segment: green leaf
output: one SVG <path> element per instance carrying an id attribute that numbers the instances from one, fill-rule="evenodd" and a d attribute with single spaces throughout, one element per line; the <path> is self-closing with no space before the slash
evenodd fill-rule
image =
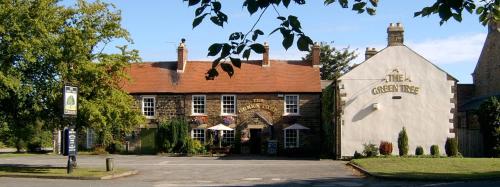
<path id="1" fill-rule="evenodd" d="M 244 49 L 246 45 L 242 44 L 240 44 L 237 48 L 236 54 L 240 54 L 243 49 Z"/>
<path id="2" fill-rule="evenodd" d="M 261 30 L 257 29 L 256 29 L 253 34 L 252 39 L 254 42 L 258 37 L 259 35 L 263 35 L 264 34 Z"/>
<path id="3" fill-rule="evenodd" d="M 476 14 L 479 14 L 477 15 L 484 13 L 482 12 L 486 9 L 482 6 L 480 8 L 479 6 L 476 10 Z"/>
<path id="4" fill-rule="evenodd" d="M 221 10 L 221 3 L 217 1 L 213 1 L 215 2 L 212 2 L 212 6 L 215 12 L 216 11 L 217 12 Z"/>
<path id="5" fill-rule="evenodd" d="M 234 70 L 231 64 L 227 63 L 222 63 L 220 64 L 222 69 L 223 69 L 223 71 L 227 72 L 230 77 L 232 77 L 234 73 Z"/>
<path id="6" fill-rule="evenodd" d="M 307 36 L 303 35 L 301 35 L 297 41 L 297 48 L 301 51 L 309 51 L 309 46 L 313 44 L 312 40 Z"/>
<path id="7" fill-rule="evenodd" d="M 279 16 L 276 18 L 282 21 L 285 21 L 286 19 L 286 18 L 282 16 Z"/>
<path id="8" fill-rule="evenodd" d="M 229 55 L 231 50 L 231 46 L 229 44 L 225 43 L 226 44 L 223 44 L 222 50 L 220 58 L 224 58 L 228 56 Z"/>
<path id="9" fill-rule="evenodd" d="M 209 50 L 208 48 L 209 52 L 207 56 L 214 56 L 218 54 L 221 50 L 223 45 L 219 43 L 214 43 L 216 44 L 212 44 L 209 48 Z"/>
<path id="10" fill-rule="evenodd" d="M 219 26 L 223 27 L 223 22 L 219 19 L 220 18 L 216 16 L 212 16 L 210 19 L 213 23 Z"/>
<path id="11" fill-rule="evenodd" d="M 194 19 L 192 24 L 193 28 L 193 29 L 200 24 L 206 15 L 208 15 L 208 13 L 205 13 L 205 14 Z"/>
<path id="12" fill-rule="evenodd" d="M 246 49 L 243 54 L 243 58 L 246 58 L 248 60 L 250 56 L 251 50 L 250 49 Z"/>
<path id="13" fill-rule="evenodd" d="M 459 14 L 453 14 L 453 17 L 456 21 L 461 22 L 462 20 L 462 16 Z"/>
<path id="14" fill-rule="evenodd" d="M 188 6 L 192 6 L 197 4 L 202 0 L 189 0 L 188 2 Z"/>
<path id="15" fill-rule="evenodd" d="M 291 0 L 283 0 L 283 4 L 287 9 L 289 5 L 291 1 Z"/>
<path id="16" fill-rule="evenodd" d="M 271 32 L 270 33 L 269 35 L 271 35 L 275 32 L 283 28 L 284 29 L 283 27 L 279 27 L 275 29 Z"/>
<path id="17" fill-rule="evenodd" d="M 368 8 L 370 7 L 366 8 L 366 12 L 367 11 L 369 15 L 375 15 L 376 14 L 376 10 L 372 8 Z"/>
<path id="18" fill-rule="evenodd" d="M 255 52 L 259 54 L 265 53 L 264 52 L 265 50 L 263 45 L 258 43 L 256 43 L 249 46 L 254 52 Z"/>
<path id="19" fill-rule="evenodd" d="M 352 10 L 358 11 L 358 13 L 360 13 L 364 12 L 364 8 L 366 4 L 366 2 L 358 2 L 360 3 L 355 3 L 353 6 Z"/>
<path id="20" fill-rule="evenodd" d="M 296 16 L 290 15 L 289 17 L 288 15 L 288 19 L 290 22 L 290 26 L 292 26 L 292 28 L 299 29 L 301 29 L 301 25 Z"/>
<path id="21" fill-rule="evenodd" d="M 248 11 L 251 15 L 257 11 L 259 7 L 258 8 L 258 4 L 256 0 L 246 0 L 246 4 L 247 8 Z"/>
<path id="22" fill-rule="evenodd" d="M 231 63 L 236 67 L 241 68 L 241 60 L 238 58 L 234 58 L 230 57 Z"/>
<path id="23" fill-rule="evenodd" d="M 198 16 L 202 14 L 204 10 L 207 6 L 202 6 L 198 8 L 195 10 L 195 16 Z"/>
<path id="24" fill-rule="evenodd" d="M 373 5 L 371 6 L 377 7 L 379 0 L 370 0 L 370 3 Z"/>
<path id="25" fill-rule="evenodd" d="M 294 39 L 294 34 L 292 33 L 284 35 L 283 34 L 283 39 L 282 43 L 283 47 L 287 50 L 288 49 L 292 46 Z"/>
<path id="26" fill-rule="evenodd" d="M 207 71 L 205 78 L 208 80 L 212 80 L 219 75 L 217 70 L 215 68 L 211 68 L 211 69 Z"/>

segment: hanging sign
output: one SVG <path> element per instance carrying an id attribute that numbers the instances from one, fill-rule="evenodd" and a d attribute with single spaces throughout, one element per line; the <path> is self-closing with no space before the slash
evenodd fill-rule
<path id="1" fill-rule="evenodd" d="M 64 115 L 76 115 L 77 113 L 77 99 L 78 87 L 66 86 L 65 85 L 63 94 L 64 102 Z"/>

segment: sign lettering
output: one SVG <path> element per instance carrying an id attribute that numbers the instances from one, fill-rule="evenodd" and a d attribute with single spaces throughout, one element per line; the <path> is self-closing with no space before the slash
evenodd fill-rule
<path id="1" fill-rule="evenodd" d="M 391 92 L 399 92 L 408 93 L 412 94 L 417 95 L 420 90 L 421 89 L 417 86 L 411 85 L 411 81 L 410 78 L 409 78 L 404 75 L 400 73 L 398 69 L 394 69 L 391 73 L 386 76 L 385 82 L 388 83 L 392 83 L 374 87 L 371 91 L 373 95 L 374 95 Z"/>

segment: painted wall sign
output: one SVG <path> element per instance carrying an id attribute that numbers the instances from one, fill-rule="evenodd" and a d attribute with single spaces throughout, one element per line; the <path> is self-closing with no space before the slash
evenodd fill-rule
<path id="1" fill-rule="evenodd" d="M 77 113 L 77 97 L 78 87 L 66 86 L 65 85 L 63 94 L 64 100 L 64 115 L 76 115 Z"/>
<path id="2" fill-rule="evenodd" d="M 403 74 L 400 73 L 398 69 L 394 69 L 390 74 L 386 75 L 386 76 L 385 80 L 386 84 L 374 87 L 371 91 L 373 95 L 381 94 L 391 92 L 399 92 L 408 93 L 412 94 L 417 95 L 420 90 L 420 87 L 412 85 L 411 84 L 411 79 Z"/>
<path id="3" fill-rule="evenodd" d="M 258 103 L 254 104 L 250 104 L 246 106 L 240 108 L 238 111 L 240 113 L 253 109 L 264 109 L 269 111 L 273 113 L 277 113 L 277 108 L 272 106 Z"/>

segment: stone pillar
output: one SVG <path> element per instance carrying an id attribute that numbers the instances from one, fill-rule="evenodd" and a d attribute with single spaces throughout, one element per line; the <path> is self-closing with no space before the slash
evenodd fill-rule
<path id="1" fill-rule="evenodd" d="M 388 38 L 388 46 L 400 46 L 404 45 L 404 29 L 402 24 L 400 23 L 395 23 L 397 24 L 390 23 L 389 27 L 387 28 Z"/>
<path id="2" fill-rule="evenodd" d="M 367 47 L 365 53 L 365 60 L 367 60 L 373 56 L 377 54 L 377 52 L 376 48 L 373 48 Z"/>

